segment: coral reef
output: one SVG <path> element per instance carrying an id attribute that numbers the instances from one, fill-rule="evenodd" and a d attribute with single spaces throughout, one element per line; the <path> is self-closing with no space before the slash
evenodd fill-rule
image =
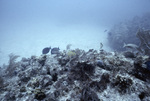
<path id="1" fill-rule="evenodd" d="M 86 87 L 82 89 L 81 100 L 79 101 L 100 101 L 96 93 L 89 88 L 90 87 Z"/>
<path id="2" fill-rule="evenodd" d="M 19 65 L 18 61 L 17 63 L 16 60 L 19 56 L 18 55 L 14 55 L 12 52 L 9 56 L 9 61 L 8 66 L 5 67 L 7 67 L 5 71 L 6 75 L 6 76 L 11 77 L 11 76 L 15 76 L 17 71 L 13 71 L 17 69 L 14 68 L 17 68 Z"/>
<path id="3" fill-rule="evenodd" d="M 137 33 L 139 29 L 148 30 L 149 30 L 150 26 L 150 13 L 148 13 L 140 17 L 137 16 L 135 17 L 131 20 L 122 22 L 117 24 L 112 27 L 108 33 L 108 42 L 110 47 L 116 51 L 123 51 L 126 49 L 124 48 L 123 47 L 124 43 L 131 43 L 139 46 L 141 40 L 140 40 L 136 37 L 136 33 Z"/>
<path id="4" fill-rule="evenodd" d="M 117 77 L 115 78 L 113 83 L 111 84 L 115 87 L 116 87 L 117 90 L 121 93 L 125 93 L 128 91 L 126 90 L 130 90 L 129 89 L 133 83 L 133 82 L 130 78 L 124 77 L 117 75 Z"/>
<path id="5" fill-rule="evenodd" d="M 140 43 L 139 47 L 140 51 L 141 52 L 146 55 L 150 55 L 150 30 L 140 30 L 138 31 L 136 36 L 140 39 Z"/>
<path id="6" fill-rule="evenodd" d="M 72 57 L 68 57 L 67 50 L 65 50 L 59 54 L 50 55 L 46 54 L 39 56 L 32 56 L 29 58 L 22 58 L 22 61 L 15 62 L 16 56 L 12 55 L 10 59 L 9 65 L 6 65 L 2 68 L 0 68 L 0 100 L 3 101 L 142 101 L 150 101 L 150 72 L 147 66 L 146 62 L 149 61 L 149 57 L 141 54 L 137 54 L 133 59 L 133 54 L 127 53 L 127 54 L 115 52 L 107 52 L 104 50 L 97 51 L 93 49 L 91 49 L 87 52 L 83 50 L 79 49 L 73 50 L 68 50 L 77 53 Z M 14 68 L 10 70 L 15 75 L 10 76 L 10 71 L 7 73 L 10 67 L 10 66 Z"/>

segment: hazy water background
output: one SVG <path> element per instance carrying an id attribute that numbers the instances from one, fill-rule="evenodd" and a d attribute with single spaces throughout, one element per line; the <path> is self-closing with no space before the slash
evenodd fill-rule
<path id="1" fill-rule="evenodd" d="M 79 48 L 87 50 L 92 48 L 99 50 L 99 44 L 101 41 L 104 45 L 104 49 L 111 51 L 107 45 L 107 35 L 103 30 L 108 30 L 116 23 L 126 20 L 130 19 L 135 16 L 141 16 L 145 13 L 150 11 L 150 0 L 0 0 L 0 65 L 8 62 L 8 56 L 11 52 L 22 57 L 30 57 L 31 55 L 35 55 L 40 56 L 43 48 L 49 46 L 56 47 L 60 47 L 61 50 L 65 49 L 67 44 L 72 44 L 72 48 Z"/>

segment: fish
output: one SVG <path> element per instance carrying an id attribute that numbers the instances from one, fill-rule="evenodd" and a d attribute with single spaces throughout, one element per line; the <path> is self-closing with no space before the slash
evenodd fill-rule
<path id="1" fill-rule="evenodd" d="M 135 50 L 139 52 L 143 53 L 142 49 L 138 46 L 134 44 L 125 44 L 125 42 L 123 48 L 127 48 L 133 50 Z"/>
<path id="2" fill-rule="evenodd" d="M 104 48 L 103 47 L 103 44 L 101 42 L 100 44 L 100 49 Z"/>
<path id="3" fill-rule="evenodd" d="M 125 44 L 124 42 L 123 48 L 127 48 L 136 49 L 140 48 L 136 45 L 134 44 Z"/>
<path id="4" fill-rule="evenodd" d="M 60 50 L 58 46 L 58 48 L 56 47 L 51 49 L 51 54 L 59 54 L 59 50 Z"/>
<path id="5" fill-rule="evenodd" d="M 49 53 L 49 52 L 51 48 L 52 47 L 47 47 L 42 50 L 42 54 L 46 54 Z"/>

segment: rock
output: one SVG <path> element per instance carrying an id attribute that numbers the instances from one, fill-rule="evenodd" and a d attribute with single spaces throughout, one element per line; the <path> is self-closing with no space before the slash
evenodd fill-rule
<path id="1" fill-rule="evenodd" d="M 99 88 L 102 93 L 107 87 L 107 84 L 110 83 L 109 77 L 110 79 L 109 74 L 105 73 L 104 73 L 101 78 L 100 82 L 99 83 L 100 88 Z"/>
<path id="2" fill-rule="evenodd" d="M 5 100 L 3 101 L 16 101 L 16 97 L 14 96 L 17 95 L 13 93 L 15 92 L 7 92 L 5 96 Z"/>
<path id="3" fill-rule="evenodd" d="M 128 91 L 126 90 L 130 90 L 129 89 L 133 83 L 133 82 L 130 78 L 124 77 L 118 75 L 116 78 L 114 78 L 112 85 L 115 87 L 117 87 L 117 90 L 122 94 L 126 93 Z"/>
<path id="4" fill-rule="evenodd" d="M 30 65 L 29 62 L 22 62 L 21 65 L 24 69 L 25 68 Z"/>
<path id="5" fill-rule="evenodd" d="M 19 79 L 23 82 L 28 82 L 30 79 L 30 77 L 29 77 L 24 76 Z"/>
<path id="6" fill-rule="evenodd" d="M 145 92 L 141 92 L 139 95 L 139 98 L 142 100 L 146 97 L 146 93 Z"/>
<path id="7" fill-rule="evenodd" d="M 104 64 L 102 60 L 96 60 L 96 65 L 100 67 L 104 67 Z"/>
<path id="8" fill-rule="evenodd" d="M 58 98 L 60 95 L 60 93 L 57 89 L 54 93 L 55 98 Z"/>
<path id="9" fill-rule="evenodd" d="M 109 76 L 110 75 L 106 73 L 105 75 L 105 72 L 102 76 L 100 81 L 98 82 L 99 81 L 94 81 L 90 83 L 90 87 L 93 88 L 94 88 L 95 91 L 102 92 L 107 88 L 107 84 L 110 83 Z"/>
<path id="10" fill-rule="evenodd" d="M 53 84 L 52 79 L 52 77 L 48 75 L 46 76 L 44 76 L 41 82 L 42 87 L 47 87 Z"/>
<path id="11" fill-rule="evenodd" d="M 95 68 L 94 64 L 93 64 L 86 62 L 82 61 L 84 62 L 79 62 L 74 66 L 71 68 L 71 72 L 74 73 L 70 76 L 74 78 L 72 79 L 84 81 L 89 79 L 89 76 L 93 75 L 94 71 L 95 73 Z"/>
<path id="12" fill-rule="evenodd" d="M 75 49 L 77 50 L 73 50 L 76 54 L 75 58 L 68 59 L 66 53 L 62 53 L 56 56 L 53 55 L 33 56 L 30 58 L 22 59 L 22 61 L 12 69 L 11 73 L 18 72 L 13 76 L 6 76 L 8 75 L 4 67 L 9 67 L 4 65 L 0 70 L 0 101 L 24 101 L 22 100 L 31 101 L 33 100 L 46 101 L 99 101 L 103 99 L 103 101 L 118 101 L 122 100 L 131 101 L 137 100 L 136 101 L 144 100 L 142 101 L 149 101 L 150 97 L 150 73 L 147 67 L 148 56 L 142 56 L 142 54 L 138 54 L 135 58 L 127 58 L 121 53 L 116 52 L 112 53 L 104 51 L 97 52 L 96 50 L 92 49 L 87 52 L 79 49 Z M 26 63 L 30 63 L 27 66 Z M 2 82 L 1 80 L 2 76 Z"/>
<path id="13" fill-rule="evenodd" d="M 44 92 L 42 91 L 40 90 L 42 89 L 37 89 L 33 92 L 35 93 L 35 97 L 34 98 L 38 100 L 42 100 L 46 98 L 46 96 Z"/>
<path id="14" fill-rule="evenodd" d="M 86 72 L 88 74 L 93 74 L 95 71 L 95 66 L 93 64 L 86 62 L 78 62 L 78 65 L 77 63 L 76 67 L 81 69 L 82 72 Z"/>
<path id="15" fill-rule="evenodd" d="M 23 57 L 21 61 L 24 62 L 29 62 L 31 60 L 28 58 Z"/>
<path id="16" fill-rule="evenodd" d="M 3 87 L 4 81 L 4 80 L 0 75 L 0 88 Z"/>
<path id="17" fill-rule="evenodd" d="M 38 60 L 38 61 L 41 65 L 42 66 L 46 65 L 45 64 L 46 59 L 46 55 L 42 55 Z"/>
<path id="18" fill-rule="evenodd" d="M 30 65 L 30 59 L 24 58 L 22 58 L 21 63 L 21 65 L 23 68 L 24 69 L 28 66 Z"/>
<path id="19" fill-rule="evenodd" d="M 100 101 L 100 100 L 95 92 L 90 89 L 89 87 L 86 87 L 82 89 L 81 99 L 79 100 L 84 101 Z"/>
<path id="20" fill-rule="evenodd" d="M 124 52 L 123 55 L 127 58 L 135 58 L 136 57 L 134 53 L 132 52 Z"/>
<path id="21" fill-rule="evenodd" d="M 65 66 L 69 61 L 69 60 L 70 59 L 66 58 L 61 57 L 63 58 L 58 58 L 58 61 L 61 66 Z"/>
<path id="22" fill-rule="evenodd" d="M 20 88 L 20 92 L 26 92 L 26 86 L 25 88 L 24 86 Z"/>
<path id="23" fill-rule="evenodd" d="M 135 76 L 137 78 L 143 81 L 145 81 L 150 82 L 150 71 L 146 68 L 144 68 L 142 67 L 143 61 L 140 57 L 140 59 L 136 59 L 134 62 L 134 67 L 132 71 L 131 70 L 131 74 Z"/>
<path id="24" fill-rule="evenodd" d="M 147 68 L 150 72 L 150 59 L 149 61 L 145 61 L 147 62 L 145 63 L 147 67 Z"/>
<path id="25" fill-rule="evenodd" d="M 55 81 L 53 82 L 57 81 L 58 77 L 58 74 L 56 73 L 55 72 L 52 76 L 52 81 Z"/>

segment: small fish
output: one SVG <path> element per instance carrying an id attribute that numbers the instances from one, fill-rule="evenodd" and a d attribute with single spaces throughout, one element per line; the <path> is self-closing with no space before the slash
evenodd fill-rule
<path id="1" fill-rule="evenodd" d="M 51 49 L 51 54 L 59 54 L 59 49 L 60 51 L 59 46 L 57 49 L 56 47 Z"/>
<path id="2" fill-rule="evenodd" d="M 42 54 L 46 54 L 49 53 L 49 52 L 51 48 L 52 47 L 47 47 L 42 50 Z"/>
<path id="3" fill-rule="evenodd" d="M 100 45 L 100 51 L 103 47 L 103 44 L 101 42 Z"/>

